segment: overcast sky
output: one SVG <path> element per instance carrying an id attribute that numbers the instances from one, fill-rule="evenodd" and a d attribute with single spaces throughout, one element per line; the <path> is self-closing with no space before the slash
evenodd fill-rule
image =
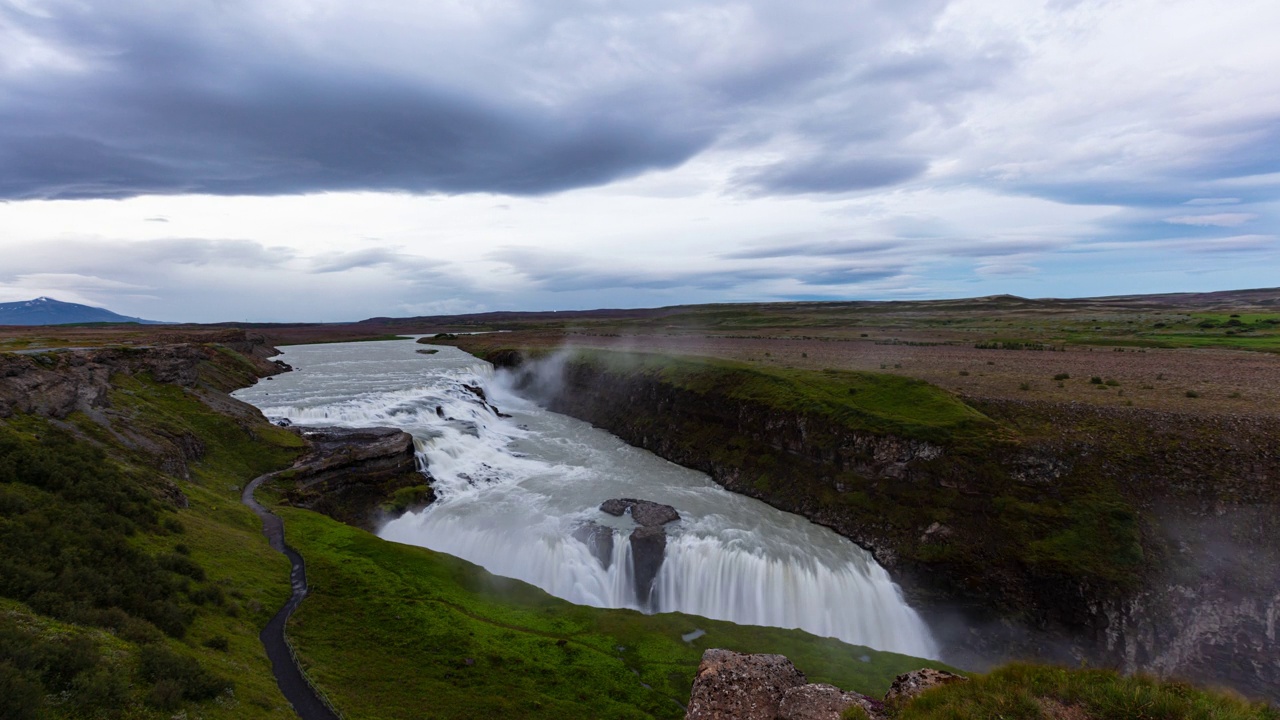
<path id="1" fill-rule="evenodd" d="M 1280 286 L 1280 6 L 1276 0 L 944 0 L 626 1 L 402 0 L 0 0 L 0 302 L 49 296 L 158 320 L 339 321 L 375 316 L 800 299 L 904 299 L 1012 293 L 1036 298 Z"/>

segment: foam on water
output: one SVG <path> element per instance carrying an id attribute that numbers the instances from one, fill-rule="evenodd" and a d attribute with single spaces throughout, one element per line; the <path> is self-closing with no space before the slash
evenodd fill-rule
<path id="1" fill-rule="evenodd" d="M 524 580 L 572 602 L 594 606 L 682 612 L 742 623 L 802 629 L 854 643 L 918 656 L 935 657 L 937 649 L 925 625 L 905 601 L 885 571 L 862 549 L 832 531 L 715 485 L 706 475 L 677 466 L 577 420 L 548 411 L 514 394 L 486 363 L 449 346 L 430 356 L 413 352 L 422 346 L 406 341 L 290 347 L 283 356 L 297 370 L 238 392 L 236 396 L 259 407 L 268 417 L 305 425 L 396 426 L 413 434 L 422 461 L 434 478 L 438 501 L 421 512 L 407 514 L 383 526 L 380 537 L 445 552 L 474 562 L 497 574 Z M 629 517 L 615 518 L 598 511 L 599 503 L 614 497 L 637 497 L 675 506 L 682 520 L 668 525 L 666 557 L 645 608 L 636 600 L 628 535 L 634 526 Z M 617 532 L 608 569 L 572 533 L 587 519 L 614 528 Z M 513 417 L 499 417 L 493 406 Z M 487 403 L 472 389 L 483 390 Z"/>

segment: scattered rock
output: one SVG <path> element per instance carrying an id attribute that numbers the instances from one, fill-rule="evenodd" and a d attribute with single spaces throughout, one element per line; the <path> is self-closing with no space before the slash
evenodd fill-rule
<path id="1" fill-rule="evenodd" d="M 481 388 L 477 386 L 467 385 L 463 384 L 463 389 L 474 395 L 487 404 L 487 397 L 485 391 Z"/>
<path id="2" fill-rule="evenodd" d="M 721 649 L 708 649 L 704 653 L 695 677 L 685 720 L 773 720 L 777 717 L 780 705 L 786 691 L 806 684 L 806 678 L 785 656 L 773 654 L 743 654 Z"/>
<path id="3" fill-rule="evenodd" d="M 872 717 L 878 717 L 883 707 L 883 703 L 855 692 L 847 692 L 828 684 L 808 684 L 788 689 L 784 694 L 777 713 L 777 720 L 840 720 L 842 713 L 849 707 L 855 705 L 862 707 Z"/>
<path id="4" fill-rule="evenodd" d="M 968 678 L 949 672 L 929 668 L 925 668 L 900 675 L 895 679 L 885 698 L 885 702 L 901 702 L 916 696 L 922 692 L 931 688 L 955 682 L 966 682 Z"/>
<path id="5" fill-rule="evenodd" d="M 638 603 L 644 606 L 648 605 L 653 581 L 657 574 L 665 558 L 666 534 L 661 525 L 636 528 L 630 536 L 633 562 L 634 581 Z"/>
<path id="6" fill-rule="evenodd" d="M 949 527 L 938 522 L 933 522 L 925 531 L 920 540 L 922 543 L 935 542 L 939 542 L 944 540 L 953 534 L 953 530 Z"/>
<path id="7" fill-rule="evenodd" d="M 609 569 L 611 565 L 614 540 L 614 534 L 612 529 L 592 521 L 587 521 L 573 531 L 572 536 L 587 546 L 592 555 L 597 559 L 605 570 Z"/>
<path id="8" fill-rule="evenodd" d="M 659 526 L 680 519 L 678 512 L 671 506 L 648 501 L 628 498 L 606 500 L 599 509 L 608 514 L 619 517 L 623 515 L 629 510 L 632 518 L 637 524 L 643 527 L 650 527 Z"/>

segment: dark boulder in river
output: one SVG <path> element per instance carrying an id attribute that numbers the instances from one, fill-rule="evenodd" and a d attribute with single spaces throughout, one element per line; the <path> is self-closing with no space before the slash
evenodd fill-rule
<path id="1" fill-rule="evenodd" d="M 628 513 L 638 526 L 630 536 L 633 564 L 633 578 L 637 601 L 643 606 L 648 606 L 653 582 L 665 558 L 666 534 L 663 525 L 680 519 L 678 512 L 671 506 L 634 498 L 608 499 L 598 509 L 608 514 L 619 517 Z"/>
<path id="2" fill-rule="evenodd" d="M 634 580 L 637 599 L 642 606 L 648 606 L 653 582 L 665 558 L 665 549 L 667 540 L 665 530 L 660 526 L 637 527 L 630 536 L 633 564 Z"/>
<path id="3" fill-rule="evenodd" d="M 611 565 L 614 541 L 613 530 L 593 521 L 587 521 L 574 530 L 573 537 L 584 544 L 605 570 L 609 569 Z"/>
<path id="4" fill-rule="evenodd" d="M 600 510 L 611 515 L 620 517 L 630 510 L 631 516 L 637 525 L 644 527 L 655 527 L 680 519 L 678 512 L 671 506 L 638 499 L 624 498 L 607 500 L 600 506 Z"/>

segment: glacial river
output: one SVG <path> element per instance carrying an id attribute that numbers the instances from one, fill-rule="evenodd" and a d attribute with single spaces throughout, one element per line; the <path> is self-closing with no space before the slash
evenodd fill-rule
<path id="1" fill-rule="evenodd" d="M 526 581 L 568 601 L 593 606 L 681 612 L 747 624 L 797 628 L 857 644 L 923 657 L 937 657 L 937 648 L 926 626 L 869 553 L 826 528 L 719 487 L 704 474 L 671 463 L 578 420 L 549 411 L 513 393 L 501 372 L 457 348 L 392 341 L 287 347 L 281 357 L 296 370 L 237 392 L 236 396 L 260 408 L 269 418 L 303 425 L 394 426 L 413 434 L 420 458 L 434 478 L 438 501 L 421 512 L 407 514 L 384 525 L 378 534 L 388 540 L 427 547 L 477 563 L 493 573 Z M 647 604 L 637 601 L 628 536 L 634 526 L 629 516 L 613 517 L 597 510 L 603 500 L 622 497 L 644 499 L 675 506 L 682 519 L 667 526 L 667 552 Z M 588 520 L 614 528 L 617 536 L 607 568 L 573 532 Z M 487 404 L 465 386 L 483 389 Z M 416 352 L 430 347 L 439 351 L 431 356 Z"/>

